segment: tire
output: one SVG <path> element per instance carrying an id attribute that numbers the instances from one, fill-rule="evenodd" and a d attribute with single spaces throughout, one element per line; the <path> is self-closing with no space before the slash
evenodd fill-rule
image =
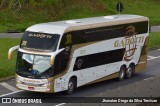
<path id="1" fill-rule="evenodd" d="M 134 64 L 130 64 L 127 70 L 126 71 L 126 78 L 129 79 L 132 77 L 135 71 L 135 65 Z"/>
<path id="2" fill-rule="evenodd" d="M 121 81 L 125 78 L 125 74 L 126 70 L 125 66 L 121 66 L 119 73 L 119 79 L 118 77 L 119 81 Z"/>
<path id="3" fill-rule="evenodd" d="M 75 83 L 76 83 L 74 79 L 72 77 L 69 81 L 68 85 L 68 89 L 66 90 L 66 94 L 70 95 L 71 94 L 74 92 L 76 86 Z"/>

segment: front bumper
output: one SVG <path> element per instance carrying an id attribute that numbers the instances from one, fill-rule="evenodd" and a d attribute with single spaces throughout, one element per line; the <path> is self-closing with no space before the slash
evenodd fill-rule
<path id="1" fill-rule="evenodd" d="M 54 83 L 53 85 L 54 81 L 50 78 L 51 79 L 35 79 L 25 78 L 18 75 L 16 75 L 16 87 L 23 90 L 31 91 L 36 92 L 40 92 L 53 93 L 54 91 Z"/>

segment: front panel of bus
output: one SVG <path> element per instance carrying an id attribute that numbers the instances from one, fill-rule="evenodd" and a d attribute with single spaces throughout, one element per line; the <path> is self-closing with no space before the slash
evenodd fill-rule
<path id="1" fill-rule="evenodd" d="M 57 51 L 57 47 L 60 37 L 60 35 L 56 34 L 51 34 L 32 32 L 25 32 L 21 42 L 19 51 L 18 51 L 16 67 L 16 74 L 17 82 L 16 86 L 21 89 L 32 91 L 43 92 L 53 92 L 54 90 L 53 77 L 57 75 L 61 71 L 58 71 L 62 69 L 57 68 L 59 67 L 60 58 L 59 53 L 56 57 L 52 66 L 50 63 L 51 55 L 43 55 L 46 54 L 53 53 Z"/>

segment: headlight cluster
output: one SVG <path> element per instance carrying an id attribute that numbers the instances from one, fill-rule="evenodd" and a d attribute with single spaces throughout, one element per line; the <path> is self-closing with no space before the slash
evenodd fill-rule
<path id="1" fill-rule="evenodd" d="M 20 84 L 23 83 L 19 80 L 15 81 L 18 83 L 16 84 Z"/>
<path id="2" fill-rule="evenodd" d="M 16 77 L 16 80 L 17 84 L 21 84 L 23 82 L 19 80 L 19 77 Z"/>

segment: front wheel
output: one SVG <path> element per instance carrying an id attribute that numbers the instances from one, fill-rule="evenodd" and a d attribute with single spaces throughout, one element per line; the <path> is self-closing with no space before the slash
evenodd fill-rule
<path id="1" fill-rule="evenodd" d="M 69 95 L 73 93 L 75 89 L 75 81 L 72 77 L 69 81 L 68 85 L 68 89 L 66 91 L 67 94 Z"/>
<path id="2" fill-rule="evenodd" d="M 121 66 L 119 73 L 119 79 L 120 81 L 124 79 L 125 75 L 126 68 L 124 67 L 126 66 Z"/>

